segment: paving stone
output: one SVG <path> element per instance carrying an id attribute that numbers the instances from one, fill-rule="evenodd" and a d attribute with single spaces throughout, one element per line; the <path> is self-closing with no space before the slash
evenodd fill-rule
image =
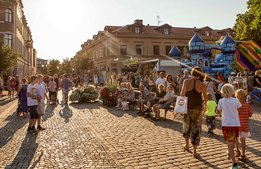
<path id="1" fill-rule="evenodd" d="M 198 159 L 194 158 L 191 153 L 183 152 L 184 139 L 182 136 L 182 123 L 171 120 L 174 118 L 168 114 L 167 119 L 155 122 L 136 115 L 134 111 L 126 111 L 124 112 L 111 108 L 102 107 L 100 102 L 95 103 L 77 104 L 71 104 L 67 107 L 57 106 L 53 105 L 47 107 L 46 113 L 43 117 L 43 126 L 47 128 L 36 135 L 27 134 L 28 119 L 18 117 L 11 112 L 7 115 L 5 119 L 0 119 L 0 169 L 5 168 L 127 168 L 131 169 L 136 168 L 219 168 L 230 168 L 231 162 L 226 159 L 226 153 L 227 147 L 224 141 L 219 122 L 214 136 L 207 136 L 205 123 L 203 124 L 201 142 L 197 152 L 202 156 Z M 261 168 L 261 110 L 257 108 L 250 121 L 252 138 L 247 138 L 247 155 L 250 159 L 248 163 L 238 163 L 243 168 Z"/>

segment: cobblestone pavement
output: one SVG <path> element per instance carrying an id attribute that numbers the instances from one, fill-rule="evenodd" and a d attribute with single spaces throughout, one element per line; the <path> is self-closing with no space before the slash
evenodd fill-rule
<path id="1" fill-rule="evenodd" d="M 230 161 L 226 159 L 226 144 L 224 143 L 219 123 L 214 136 L 208 136 L 206 132 L 206 125 L 203 126 L 201 141 L 198 151 L 200 158 L 193 158 L 191 153 L 187 153 L 183 151 L 183 147 L 184 141 L 181 133 L 182 129 L 182 124 L 172 119 L 172 114 L 168 112 L 167 119 L 155 122 L 136 115 L 135 111 L 122 111 L 111 108 L 102 107 L 100 102 L 80 104 L 71 104 L 65 107 L 52 105 L 48 106 L 43 117 L 43 125 L 47 129 L 39 132 L 37 136 L 26 133 L 28 119 L 23 117 L 17 117 L 13 109 L 7 117 L 0 120 L 0 168 L 223 168 L 230 168 Z M 249 159 L 246 163 L 238 162 L 242 168 L 261 168 L 261 110 L 259 107 L 251 119 L 252 133 L 252 137 L 247 140 L 247 156 Z"/>

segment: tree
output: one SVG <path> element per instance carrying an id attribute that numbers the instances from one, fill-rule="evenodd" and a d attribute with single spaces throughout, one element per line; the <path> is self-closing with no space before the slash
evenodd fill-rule
<path id="1" fill-rule="evenodd" d="M 75 69 L 75 73 L 76 71 L 79 75 L 83 75 L 85 71 L 89 68 L 92 68 L 93 67 L 93 63 L 91 59 L 90 58 L 90 54 L 87 52 L 85 52 L 81 51 L 83 52 L 78 52 L 74 58 L 73 59 L 73 65 Z"/>
<path id="2" fill-rule="evenodd" d="M 63 73 L 71 74 L 73 71 L 73 67 L 72 62 L 69 58 L 65 58 L 64 60 L 63 58 L 63 61 L 60 65 L 60 73 L 65 74 Z"/>
<path id="3" fill-rule="evenodd" d="M 17 61 L 17 59 L 20 55 L 9 47 L 10 46 L 4 45 L 3 44 L 0 48 L 0 72 L 7 71 L 14 67 L 16 65 Z"/>
<path id="4" fill-rule="evenodd" d="M 261 44 L 261 1 L 259 0 L 250 0 L 247 2 L 248 6 L 248 10 L 243 14 L 238 14 L 237 17 L 236 22 L 233 29 L 234 29 L 236 36 L 237 39 L 242 40 L 253 40 L 260 44 Z"/>
<path id="5" fill-rule="evenodd" d="M 60 75 L 61 74 L 59 70 L 60 70 L 60 61 L 58 60 L 53 59 L 52 61 L 51 59 L 47 67 L 48 71 L 48 74 L 52 76 L 55 74 L 59 74 Z"/>

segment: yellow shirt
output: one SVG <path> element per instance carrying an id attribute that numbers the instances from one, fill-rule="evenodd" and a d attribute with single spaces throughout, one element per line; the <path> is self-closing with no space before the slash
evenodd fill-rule
<path id="1" fill-rule="evenodd" d="M 204 113 L 208 116 L 215 116 L 216 114 L 216 109 L 217 105 L 215 101 L 211 100 L 212 101 L 207 101 L 206 108 L 206 112 Z"/>

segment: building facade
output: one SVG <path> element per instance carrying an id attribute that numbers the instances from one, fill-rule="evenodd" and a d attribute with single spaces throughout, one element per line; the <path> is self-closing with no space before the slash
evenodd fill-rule
<path id="1" fill-rule="evenodd" d="M 23 4 L 21 0 L 0 0 L 0 45 L 4 44 L 9 46 L 20 54 L 20 56 L 17 60 L 17 64 L 13 69 L 13 75 L 18 75 L 21 77 L 28 77 L 36 73 L 36 63 L 37 53 L 33 46 L 33 42 L 32 35 L 25 16 L 23 10 Z"/>
<path id="2" fill-rule="evenodd" d="M 47 74 L 47 70 L 48 60 L 40 59 L 42 58 L 37 58 L 37 74 L 41 74 L 46 75 Z"/>
<path id="3" fill-rule="evenodd" d="M 230 28 L 221 30 L 215 30 L 207 26 L 200 28 L 188 28 L 174 27 L 168 24 L 157 26 L 144 25 L 142 20 L 135 20 L 134 23 L 123 26 L 105 26 L 104 31 L 99 31 L 97 35 L 93 35 L 93 38 L 88 40 L 80 46 L 82 47 L 81 52 L 89 53 L 89 57 L 91 57 L 94 63 L 94 69 L 104 74 L 104 76 L 108 77 L 113 74 L 123 73 L 123 71 L 134 70 L 132 66 L 128 65 L 129 62 L 132 65 L 138 64 L 148 60 L 163 59 L 168 59 L 167 55 L 173 45 L 177 46 L 182 53 L 182 57 L 185 58 L 189 57 L 188 46 L 188 42 L 195 33 L 199 34 L 207 43 L 214 43 L 222 36 L 228 34 L 232 34 L 232 30 Z"/>

